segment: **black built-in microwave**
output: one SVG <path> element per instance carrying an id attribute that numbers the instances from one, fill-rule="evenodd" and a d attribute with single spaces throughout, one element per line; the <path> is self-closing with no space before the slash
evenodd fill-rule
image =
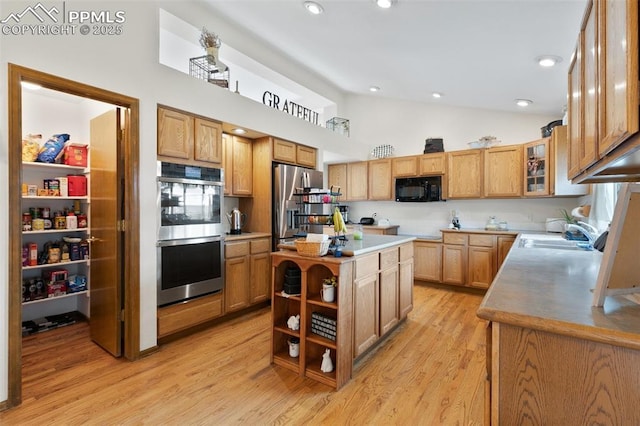
<path id="1" fill-rule="evenodd" d="M 397 178 L 395 182 L 395 198 L 397 202 L 423 202 L 442 201 L 442 176 L 430 176 L 428 177 L 402 178 Z"/>

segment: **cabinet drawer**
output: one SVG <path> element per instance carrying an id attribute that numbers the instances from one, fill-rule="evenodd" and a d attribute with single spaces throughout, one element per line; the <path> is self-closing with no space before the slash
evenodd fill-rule
<path id="1" fill-rule="evenodd" d="M 250 248 L 251 254 L 262 253 L 271 251 L 270 250 L 270 241 L 268 238 L 252 240 L 250 240 Z"/>
<path id="2" fill-rule="evenodd" d="M 193 326 L 207 321 L 222 315 L 222 294 L 216 294 L 214 295 L 206 296 L 181 304 L 172 305 L 158 310 L 158 337 L 163 337 L 179 331 L 184 330 Z"/>
<path id="3" fill-rule="evenodd" d="M 469 245 L 473 246 L 492 247 L 494 246 L 495 239 L 495 235 L 483 235 L 473 234 L 469 236 Z"/>
<path id="4" fill-rule="evenodd" d="M 395 248 L 383 251 L 380 254 L 380 269 L 385 270 L 392 267 L 397 266 L 399 257 L 399 251 L 397 247 Z"/>
<path id="5" fill-rule="evenodd" d="M 379 260 L 378 253 L 372 253 L 374 254 L 366 255 L 361 257 L 356 260 L 355 269 L 355 278 L 356 280 L 371 274 L 378 272 Z"/>
<path id="6" fill-rule="evenodd" d="M 240 241 L 238 242 L 225 243 L 225 258 L 230 258 L 248 255 L 250 251 L 249 250 L 249 241 Z"/>
<path id="7" fill-rule="evenodd" d="M 466 245 L 467 243 L 468 235 L 466 234 L 448 233 L 444 233 L 443 236 L 443 241 L 445 244 L 462 245 Z"/>
<path id="8" fill-rule="evenodd" d="M 413 243 L 403 244 L 399 249 L 400 251 L 400 262 L 405 261 L 410 259 L 414 257 L 414 247 Z"/>

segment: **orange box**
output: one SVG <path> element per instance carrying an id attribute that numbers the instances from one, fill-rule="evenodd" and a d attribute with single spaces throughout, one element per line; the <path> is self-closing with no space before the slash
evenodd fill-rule
<path id="1" fill-rule="evenodd" d="M 88 145 L 72 144 L 67 144 L 64 149 L 64 164 L 72 166 L 87 167 Z"/>

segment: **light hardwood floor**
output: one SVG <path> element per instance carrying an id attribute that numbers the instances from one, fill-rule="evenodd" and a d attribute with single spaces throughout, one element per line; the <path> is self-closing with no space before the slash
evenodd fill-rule
<path id="1" fill-rule="evenodd" d="M 27 338 L 24 343 L 23 402 L 19 407 L 0 413 L 0 425 L 138 425 L 316 424 L 337 425 L 479 425 L 483 422 L 485 365 L 485 322 L 474 315 L 483 296 L 416 284 L 414 288 L 414 309 L 407 318 L 378 349 L 356 364 L 351 381 L 337 392 L 328 387 L 269 364 L 270 331 L 270 311 L 266 308 L 162 346 L 158 352 L 136 362 L 114 359 L 89 341 L 87 325 L 76 325 Z"/>

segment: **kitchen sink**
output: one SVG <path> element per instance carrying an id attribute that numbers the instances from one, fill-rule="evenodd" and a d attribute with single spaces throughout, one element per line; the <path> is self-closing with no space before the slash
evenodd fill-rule
<path id="1" fill-rule="evenodd" d="M 588 242 L 580 241 L 566 240 L 559 235 L 533 234 L 520 235 L 520 240 L 519 247 L 524 248 L 541 248 L 567 250 L 576 250 L 589 251 L 594 249 Z"/>

